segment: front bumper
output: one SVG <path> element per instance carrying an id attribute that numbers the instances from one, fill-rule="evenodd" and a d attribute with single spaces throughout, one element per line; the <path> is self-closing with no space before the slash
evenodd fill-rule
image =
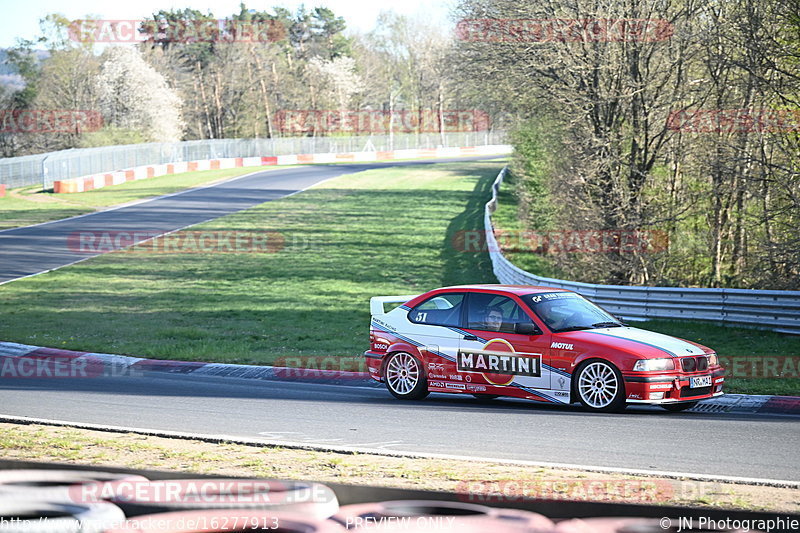
<path id="1" fill-rule="evenodd" d="M 723 395 L 724 376 L 724 369 L 703 373 L 677 373 L 654 375 L 649 375 L 641 373 L 634 373 L 623 376 L 626 393 L 626 402 L 631 403 L 662 404 L 695 401 Z M 690 377 L 710 376 L 711 385 L 707 387 L 691 387 Z"/>

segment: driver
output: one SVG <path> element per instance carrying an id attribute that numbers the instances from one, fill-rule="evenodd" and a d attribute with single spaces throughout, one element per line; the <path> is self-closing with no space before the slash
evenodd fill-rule
<path id="1" fill-rule="evenodd" d="M 537 310 L 541 317 L 550 328 L 554 330 L 561 329 L 567 326 L 571 314 L 567 308 L 562 302 L 554 301 L 544 302 L 537 307 Z"/>
<path id="2" fill-rule="evenodd" d="M 484 324 L 486 329 L 493 331 L 499 331 L 502 327 L 504 321 L 504 317 L 502 309 L 495 306 L 491 306 L 486 309 L 485 314 Z"/>

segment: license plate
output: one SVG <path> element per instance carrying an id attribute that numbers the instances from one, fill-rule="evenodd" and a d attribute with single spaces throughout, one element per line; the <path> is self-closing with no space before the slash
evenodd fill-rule
<path id="1" fill-rule="evenodd" d="M 690 380 L 690 388 L 710 387 L 712 383 L 711 380 L 711 375 L 707 376 L 691 377 Z"/>

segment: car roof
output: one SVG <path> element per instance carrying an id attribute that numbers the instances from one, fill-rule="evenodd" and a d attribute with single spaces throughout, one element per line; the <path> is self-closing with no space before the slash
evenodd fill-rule
<path id="1" fill-rule="evenodd" d="M 465 285 L 445 287 L 435 290 L 438 291 L 450 290 L 473 291 L 479 291 L 488 290 L 515 294 L 519 296 L 549 292 L 573 292 L 565 289 L 543 286 L 519 285 L 487 284 L 474 284 L 472 285 Z"/>

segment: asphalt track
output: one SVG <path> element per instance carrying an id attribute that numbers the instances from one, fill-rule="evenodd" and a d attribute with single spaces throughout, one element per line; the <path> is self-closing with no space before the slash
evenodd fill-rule
<path id="1" fill-rule="evenodd" d="M 667 412 L 656 407 L 637 407 L 620 414 L 592 414 L 574 407 L 552 406 L 511 399 L 482 403 L 469 396 L 434 394 L 420 402 L 397 401 L 384 389 L 281 382 L 256 382 L 238 379 L 146 374 L 139 377 L 116 377 L 73 379 L 0 379 L 0 414 L 94 424 L 238 437 L 269 442 L 355 447 L 364 450 L 425 453 L 660 471 L 794 481 L 800 481 L 797 451 L 800 447 L 800 419 L 789 417 Z"/>
<path id="2" fill-rule="evenodd" d="M 70 236 L 82 231 L 99 231 L 137 233 L 163 234 L 236 212 L 268 201 L 286 197 L 328 179 L 347 174 L 386 167 L 427 165 L 444 162 L 456 162 L 492 159 L 507 156 L 473 156 L 457 158 L 354 164 L 311 165 L 255 172 L 210 186 L 195 188 L 121 207 L 38 225 L 0 231 L 0 283 L 58 268 L 98 255 L 94 253 L 83 253 L 70 247 L 68 243 Z M 145 240 L 144 236 L 134 242 Z"/>

